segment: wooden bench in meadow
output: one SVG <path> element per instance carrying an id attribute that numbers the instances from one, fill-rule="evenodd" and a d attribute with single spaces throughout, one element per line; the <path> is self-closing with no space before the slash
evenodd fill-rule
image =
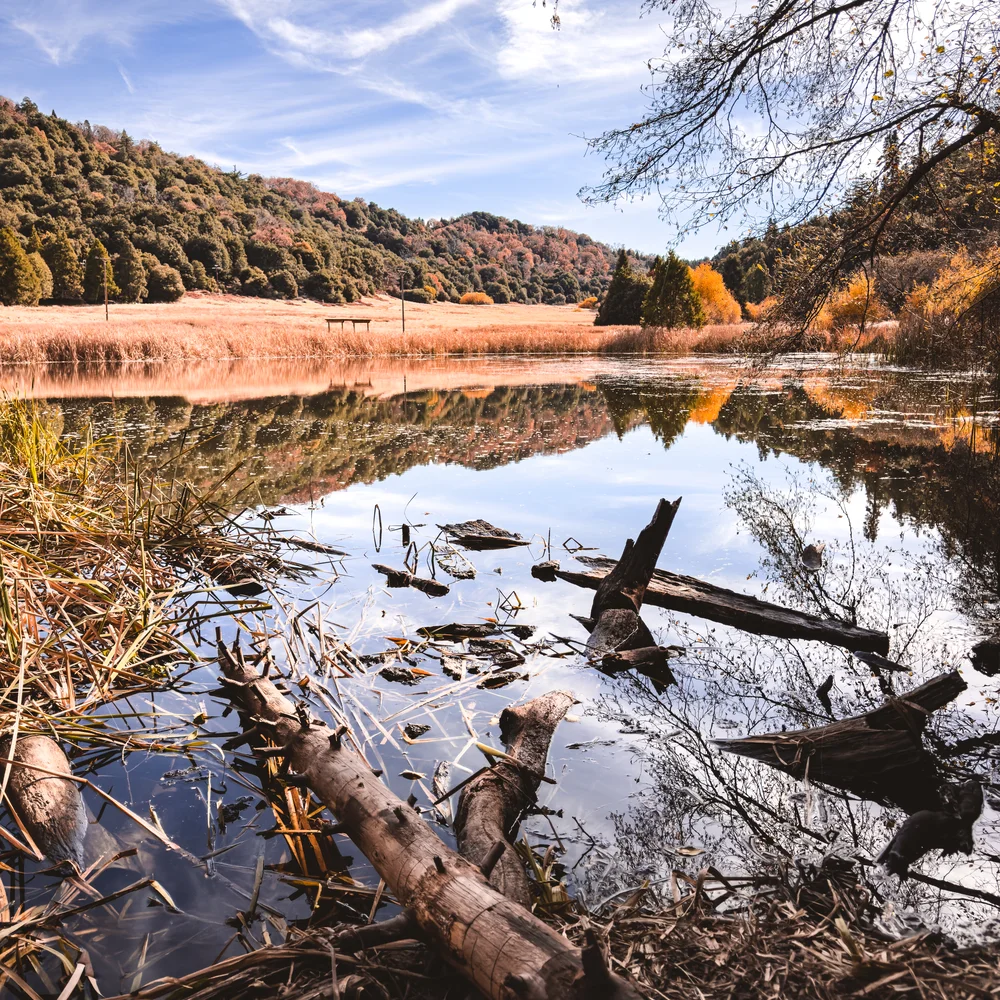
<path id="1" fill-rule="evenodd" d="M 345 322 L 352 322 L 352 329 L 356 331 L 358 323 L 364 323 L 366 331 L 370 331 L 371 318 L 355 318 L 347 317 L 343 318 L 337 317 L 328 317 L 326 321 L 329 333 L 332 327 L 332 324 L 336 322 L 340 323 L 340 329 L 343 333 Z"/>

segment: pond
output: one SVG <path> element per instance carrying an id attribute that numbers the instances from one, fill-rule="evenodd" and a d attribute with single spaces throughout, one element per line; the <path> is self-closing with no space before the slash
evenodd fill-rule
<path id="1" fill-rule="evenodd" d="M 996 627 L 1000 556 L 998 404 L 988 384 L 970 376 L 904 370 L 812 356 L 787 358 L 757 374 L 720 359 L 509 359 L 158 366 L 4 372 L 5 388 L 38 398 L 46 418 L 68 437 L 122 433 L 134 459 L 205 488 L 225 477 L 269 530 L 340 550 L 343 556 L 299 546 L 289 557 L 303 567 L 244 605 L 244 638 L 273 631 L 275 658 L 317 716 L 345 718 L 394 792 L 415 799 L 446 839 L 453 798 L 432 802 L 485 763 L 477 743 L 500 746 L 498 719 L 503 707 L 549 690 L 568 689 L 579 702 L 556 733 L 538 811 L 522 828 L 535 856 L 553 858 L 570 891 L 593 906 L 643 885 L 669 896 L 672 871 L 764 875 L 778 867 L 818 865 L 829 854 L 858 861 L 887 932 L 939 925 L 962 941 L 1000 936 L 1000 792 L 997 684 L 970 663 L 970 648 Z M 65 919 L 64 933 L 86 949 L 103 994 L 122 993 L 164 975 L 178 975 L 282 935 L 285 923 L 393 912 L 368 864 L 344 836 L 274 836 L 275 816 L 260 791 L 261 771 L 246 748 L 223 749 L 238 724 L 218 694 L 214 665 L 200 665 L 162 693 L 107 708 L 119 748 L 74 740 L 73 767 L 167 833 L 183 852 L 166 848 L 133 822 L 86 792 L 96 839 L 136 851 L 93 881 L 102 895 L 149 876 L 157 885 Z M 647 606 L 642 615 L 660 644 L 681 647 L 671 666 L 676 684 L 632 672 L 604 675 L 581 656 L 591 591 L 532 577 L 531 566 L 548 558 L 581 570 L 577 556 L 616 556 L 650 519 L 659 498 L 683 498 L 658 565 L 790 607 L 849 618 L 890 635 L 897 694 L 957 667 L 968 689 L 931 719 L 927 738 L 950 781 L 976 776 L 986 787 L 973 853 L 925 857 L 913 870 L 974 893 L 889 875 L 874 862 L 905 815 L 899 808 L 805 782 L 719 748 L 712 740 L 803 728 L 873 710 L 886 698 L 871 667 L 837 646 L 744 633 L 700 618 Z M 61 873 L 5 853 L 10 904 L 34 905 L 66 890 Z M 480 552 L 451 545 L 438 526 L 478 518 L 523 536 L 528 545 Z M 412 569 L 449 587 L 441 597 L 387 585 L 373 564 Z M 495 626 L 487 638 L 428 642 L 418 629 L 454 623 Z M 806 543 L 825 544 L 820 570 L 805 568 L 799 554 Z M 237 917 L 257 893 L 265 909 L 248 922 Z M 816 691 L 829 676 L 830 714 Z M 208 629 L 200 653 L 212 656 Z"/>

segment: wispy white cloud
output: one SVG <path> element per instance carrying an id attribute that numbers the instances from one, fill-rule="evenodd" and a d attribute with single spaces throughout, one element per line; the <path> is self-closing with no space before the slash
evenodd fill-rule
<path id="1" fill-rule="evenodd" d="M 5 0 L 0 7 L 0 26 L 7 26 L 28 36 L 53 64 L 62 65 L 72 60 L 80 48 L 94 39 L 117 46 L 130 44 L 135 35 L 157 25 L 175 23 L 197 15 L 202 6 L 195 0 L 134 0 L 126 5 L 99 0 Z"/>
<path id="2" fill-rule="evenodd" d="M 450 22 L 463 9 L 477 5 L 481 0 L 433 0 L 399 15 L 378 20 L 378 13 L 389 5 L 379 4 L 324 6 L 318 11 L 311 5 L 281 0 L 277 3 L 266 3 L 261 0 L 222 0 L 226 7 L 277 53 L 298 63 L 336 72 L 344 72 L 354 68 L 346 64 L 365 59 L 421 36 Z M 362 20 L 375 21 L 363 27 L 351 26 Z M 398 10 L 398 4 L 392 3 L 392 11 Z"/>
<path id="3" fill-rule="evenodd" d="M 129 93 L 134 95 L 135 89 L 131 80 L 128 74 L 122 65 L 118 62 L 117 67 L 118 71 Z"/>

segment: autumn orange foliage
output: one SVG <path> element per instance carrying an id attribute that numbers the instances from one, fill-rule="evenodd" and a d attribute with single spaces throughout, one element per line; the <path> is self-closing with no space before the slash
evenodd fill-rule
<path id="1" fill-rule="evenodd" d="M 464 305 L 490 305 L 494 304 L 494 300 L 490 296 L 483 292 L 468 292 L 461 296 L 460 303 Z"/>
<path id="2" fill-rule="evenodd" d="M 705 315 L 706 323 L 716 325 L 726 325 L 739 323 L 741 319 L 741 310 L 738 302 L 726 287 L 721 274 L 713 269 L 709 262 L 703 262 L 691 271 L 694 288 L 700 297 Z"/>

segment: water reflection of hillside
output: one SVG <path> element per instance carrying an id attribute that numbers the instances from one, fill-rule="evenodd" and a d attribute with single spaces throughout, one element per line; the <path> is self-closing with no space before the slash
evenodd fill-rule
<path id="1" fill-rule="evenodd" d="M 521 460 L 532 455 L 570 450 L 611 433 L 616 427 L 602 396 L 590 385 L 488 388 L 410 393 L 383 399 L 352 389 L 338 389 L 307 396 L 289 396 L 198 405 L 176 397 L 141 398 L 121 400 L 49 400 L 50 419 L 60 422 L 63 433 L 82 435 L 92 426 L 98 434 L 123 430 L 135 457 L 159 464 L 172 457 L 177 478 L 208 483 L 238 466 L 232 482 L 252 485 L 251 493 L 267 504 L 310 499 L 358 482 L 373 482 L 419 465 L 452 462 L 475 468 L 489 468 Z"/>
<path id="2" fill-rule="evenodd" d="M 123 429 L 136 456 L 160 463 L 174 455 L 178 477 L 206 483 L 238 466 L 234 481 L 248 485 L 264 504 L 304 500 L 360 482 L 372 482 L 426 463 L 457 463 L 472 468 L 491 468 L 541 454 L 570 450 L 645 422 L 667 448 L 690 423 L 711 425 L 719 435 L 755 444 L 762 455 L 784 453 L 828 468 L 844 489 L 864 488 L 868 499 L 867 534 L 874 538 L 884 509 L 911 523 L 939 528 L 950 554 L 966 562 L 977 594 L 997 594 L 1000 541 L 997 437 L 983 410 L 991 403 L 976 380 L 915 375 L 907 372 L 781 373 L 754 382 L 740 381 L 736 371 L 717 367 L 656 377 L 649 372 L 602 374 L 593 382 L 414 391 L 379 397 L 362 387 L 341 387 L 311 394 L 199 403 L 172 396 L 49 401 L 50 415 L 69 433 Z"/>

